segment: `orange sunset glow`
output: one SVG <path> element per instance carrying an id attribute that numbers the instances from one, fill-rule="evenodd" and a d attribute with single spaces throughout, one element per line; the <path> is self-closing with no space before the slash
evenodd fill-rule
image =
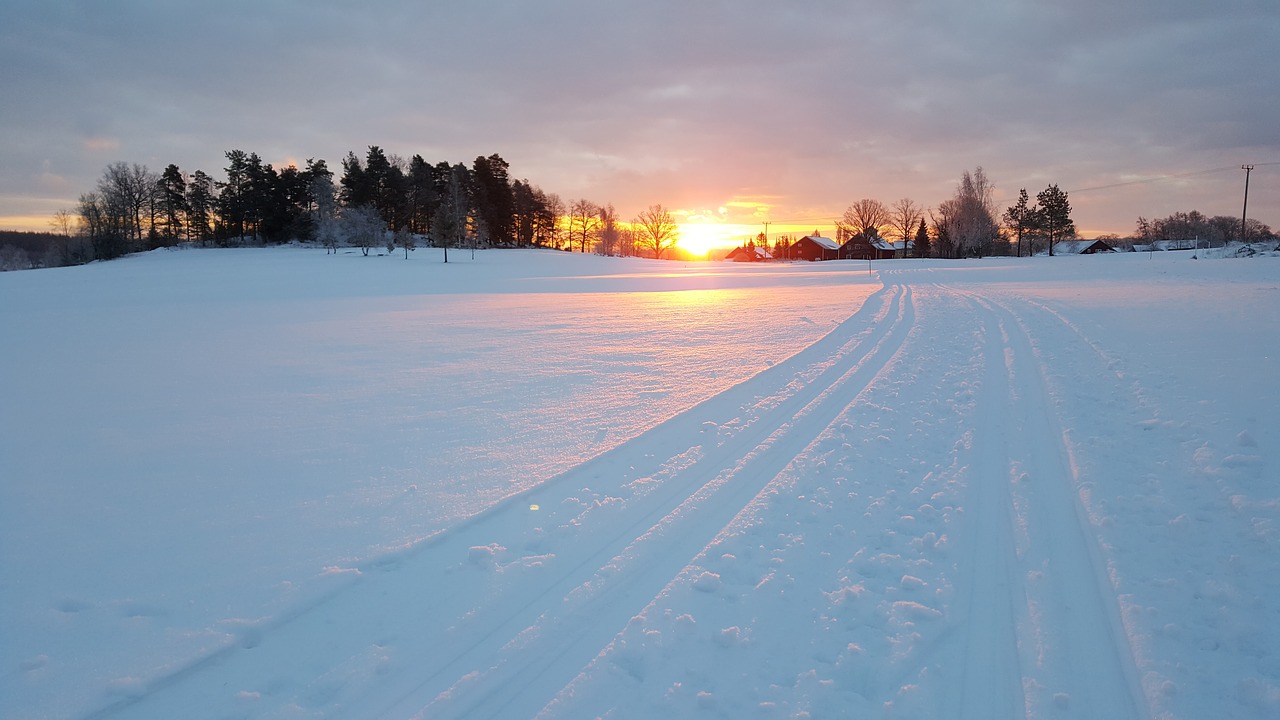
<path id="1" fill-rule="evenodd" d="M 678 223 L 679 237 L 676 244 L 682 249 L 696 256 L 704 256 L 711 251 L 719 248 L 730 249 L 738 246 L 760 231 L 759 225 L 754 228 L 746 225 L 709 222 Z"/>

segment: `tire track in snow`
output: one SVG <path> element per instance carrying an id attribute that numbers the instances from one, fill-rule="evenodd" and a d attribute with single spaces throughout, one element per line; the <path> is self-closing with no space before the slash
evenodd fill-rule
<path id="1" fill-rule="evenodd" d="M 1009 442 L 1015 520 L 1021 535 L 1016 563 L 1023 576 L 1013 587 L 1014 598 L 1025 597 L 1025 621 L 1018 623 L 1026 716 L 1137 718 L 1148 717 L 1135 662 L 1121 619 L 1119 605 L 1106 573 L 1105 564 L 1078 493 L 1078 471 L 1072 449 L 1048 387 L 1045 362 L 1035 348 L 1026 323 L 1006 303 L 954 290 L 973 299 L 998 325 L 1008 379 L 1014 435 L 996 442 Z"/>
<path id="2" fill-rule="evenodd" d="M 827 426 L 902 347 L 915 319 L 910 289 L 897 287 L 880 291 L 836 330 L 785 362 L 666 421 L 626 443 L 413 548 L 344 570 L 345 583 L 314 601 L 249 627 L 238 645 L 226 646 L 144 685 L 90 717 L 192 716 L 193 708 L 207 708 L 206 716 L 268 717 L 299 714 L 354 717 L 523 717 L 534 715 L 604 647 L 756 494 Z"/>

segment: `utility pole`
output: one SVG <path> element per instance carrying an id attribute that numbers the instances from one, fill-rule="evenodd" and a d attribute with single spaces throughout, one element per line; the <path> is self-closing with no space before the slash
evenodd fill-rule
<path id="1" fill-rule="evenodd" d="M 1246 171 L 1246 180 L 1244 194 L 1244 207 L 1242 212 L 1241 241 L 1245 243 L 1247 234 L 1247 207 L 1249 180 L 1250 174 L 1255 165 L 1249 164 L 1245 164 L 1240 167 Z"/>

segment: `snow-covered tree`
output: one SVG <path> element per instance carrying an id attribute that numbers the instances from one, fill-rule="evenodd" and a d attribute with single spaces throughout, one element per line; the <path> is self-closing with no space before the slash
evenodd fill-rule
<path id="1" fill-rule="evenodd" d="M 357 247 L 361 248 L 363 255 L 367 256 L 371 248 L 377 246 L 385 239 L 386 225 L 376 208 L 369 205 L 364 205 L 357 207 L 344 209 L 341 214 L 341 223 L 342 231 L 348 243 Z"/>

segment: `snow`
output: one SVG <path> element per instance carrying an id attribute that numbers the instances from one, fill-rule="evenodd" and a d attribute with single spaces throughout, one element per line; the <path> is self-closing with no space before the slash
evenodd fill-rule
<path id="1" fill-rule="evenodd" d="M 18 718 L 470 718 L 827 717 L 1268 718 L 1280 715 L 1280 490 L 1277 485 L 1280 258 L 1194 259 L 1179 253 L 941 262 L 710 263 L 663 263 L 523 250 L 379 258 L 302 248 L 161 251 L 85 267 L 0 274 L 0 715 Z"/>

